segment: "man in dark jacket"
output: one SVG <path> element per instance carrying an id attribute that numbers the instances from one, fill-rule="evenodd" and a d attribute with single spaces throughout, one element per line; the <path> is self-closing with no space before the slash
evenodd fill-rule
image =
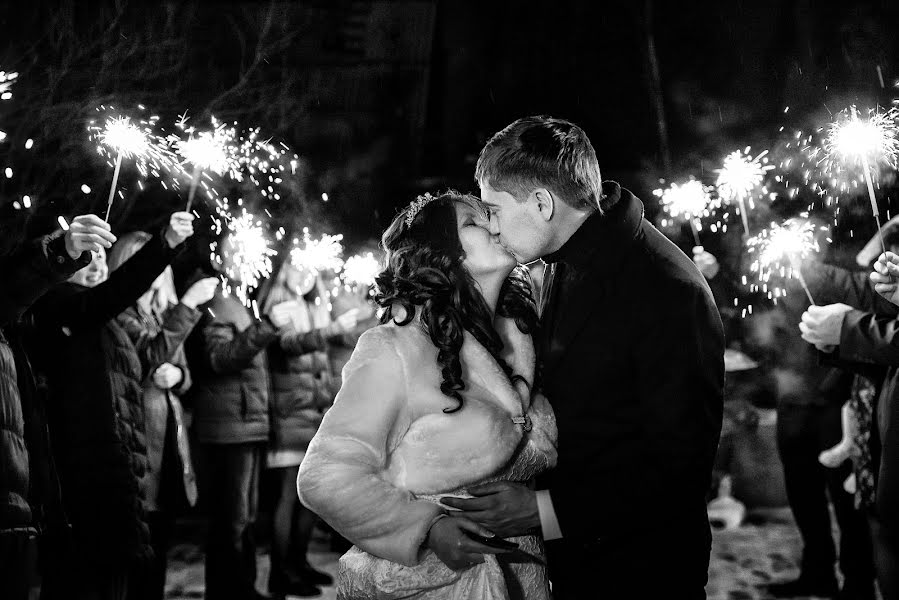
<path id="1" fill-rule="evenodd" d="M 28 360 L 19 342 L 16 323 L 24 312 L 51 287 L 62 282 L 90 261 L 90 252 L 109 247 L 116 239 L 105 222 L 93 215 L 76 217 L 67 232 L 60 231 L 19 247 L 0 259 L 0 566 L 0 598 L 27 599 L 29 588 L 35 584 L 36 554 L 35 544 L 39 531 L 46 527 L 45 516 L 48 502 L 49 452 L 44 423 L 34 397 L 34 383 Z"/>
<path id="2" fill-rule="evenodd" d="M 489 484 L 468 489 L 476 498 L 448 502 L 500 536 L 518 535 L 539 527 L 544 531 L 554 598 L 704 598 L 711 539 L 705 501 L 721 428 L 723 404 L 724 350 L 722 324 L 707 283 L 689 259 L 643 218 L 643 203 L 615 182 L 602 183 L 596 155 L 583 130 L 566 121 L 539 116 L 518 120 L 494 136 L 481 152 L 476 173 L 483 200 L 491 210 L 491 232 L 523 264 L 542 257 L 547 264 L 538 347 L 542 373 L 537 382 L 554 408 L 559 428 L 559 465 L 539 482 L 536 492 L 516 483 Z"/>
<path id="3" fill-rule="evenodd" d="M 256 577 L 255 544 L 251 530 L 257 511 L 258 481 L 264 449 L 269 436 L 269 384 L 265 349 L 279 338 L 279 328 L 287 325 L 287 319 L 273 322 L 268 315 L 258 319 L 232 295 L 218 294 L 210 303 L 197 331 L 202 333 L 189 339 L 188 346 L 195 382 L 190 397 L 194 407 L 193 426 L 206 458 L 205 483 L 200 497 L 209 498 L 210 522 L 208 532 L 205 576 L 207 600 L 253 600 L 257 595 L 254 586 Z M 239 276 L 238 270 L 225 269 L 233 277 Z"/>

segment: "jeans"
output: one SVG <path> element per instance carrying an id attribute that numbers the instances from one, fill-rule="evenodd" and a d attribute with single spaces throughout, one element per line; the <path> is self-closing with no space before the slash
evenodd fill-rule
<path id="1" fill-rule="evenodd" d="M 255 597 L 256 561 L 256 546 L 252 529 L 257 514 L 258 482 L 262 453 L 260 444 L 210 444 L 205 447 L 208 474 L 207 499 L 209 510 L 209 529 L 207 539 L 205 576 L 206 600 L 248 600 Z"/>

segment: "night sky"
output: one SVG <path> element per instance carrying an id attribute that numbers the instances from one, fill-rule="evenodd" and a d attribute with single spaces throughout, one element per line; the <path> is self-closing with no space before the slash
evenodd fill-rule
<path id="1" fill-rule="evenodd" d="M 895 94 L 897 48 L 887 24 L 897 22 L 895 2 L 823 2 L 807 0 L 738 2 L 566 1 L 542 2 L 495 1 L 297 2 L 34 2 L 6 2 L 0 11 L 5 43 L 0 68 L 20 72 L 13 99 L 0 105 L 0 122 L 10 138 L 0 148 L 0 167 L 14 166 L 14 178 L 0 178 L 0 206 L 5 219 L 24 219 L 9 204 L 26 193 L 34 199 L 32 224 L 37 228 L 51 216 L 104 207 L 110 173 L 88 142 L 84 126 L 99 103 L 128 107 L 141 102 L 170 122 L 185 111 L 199 123 L 210 114 L 257 128 L 294 148 L 304 163 L 288 197 L 271 210 L 276 223 L 309 223 L 318 229 L 344 232 L 350 242 L 376 237 L 396 211 L 419 192 L 448 186 L 474 191 L 471 175 L 479 148 L 492 133 L 520 116 L 543 113 L 570 119 L 584 127 L 597 150 L 604 177 L 617 179 L 647 200 L 648 215 L 656 214 L 650 193 L 660 178 L 708 177 L 726 152 L 751 144 L 760 148 L 776 143 L 779 127 L 805 127 L 852 102 L 888 105 Z M 149 200 L 131 197 L 112 213 L 119 230 L 143 227 L 181 201 L 162 193 Z M 23 143 L 33 137 L 36 146 L 26 152 Z M 81 184 L 98 192 L 84 195 Z"/>

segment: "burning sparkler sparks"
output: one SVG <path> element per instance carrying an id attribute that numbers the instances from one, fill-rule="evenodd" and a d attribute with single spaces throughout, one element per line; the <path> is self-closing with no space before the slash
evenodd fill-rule
<path id="1" fill-rule="evenodd" d="M 97 152 L 111 160 L 114 155 L 114 173 L 107 204 L 106 220 L 108 220 L 114 198 L 123 159 L 133 159 L 135 165 L 143 176 L 151 173 L 158 176 L 161 170 L 171 168 L 174 163 L 174 156 L 165 139 L 155 133 L 154 128 L 159 117 L 152 117 L 148 120 L 132 122 L 131 118 L 126 116 L 108 117 L 102 126 L 96 124 L 92 121 L 88 127 L 92 139 L 97 142 Z"/>
<path id="2" fill-rule="evenodd" d="M 363 255 L 353 255 L 347 259 L 343 267 L 342 277 L 345 282 L 351 285 L 356 285 L 369 286 L 375 284 L 375 279 L 382 268 L 378 260 L 374 257 L 373 253 L 369 252 Z"/>
<path id="3" fill-rule="evenodd" d="M 867 119 L 860 118 L 856 107 L 852 106 L 840 113 L 828 128 L 828 135 L 824 147 L 828 164 L 840 164 L 848 166 L 860 165 L 862 170 L 883 250 L 887 252 L 880 226 L 879 212 L 873 182 L 872 169 L 882 165 L 895 170 L 899 153 L 899 145 L 897 120 L 899 112 L 894 108 L 884 112 L 869 109 Z"/>
<path id="4" fill-rule="evenodd" d="M 750 266 L 750 271 L 755 274 L 757 282 L 752 286 L 759 289 L 773 299 L 786 295 L 783 288 L 776 280 L 784 280 L 795 275 L 802 286 L 811 304 L 815 304 L 800 268 L 802 262 L 819 249 L 815 236 L 816 226 L 811 222 L 801 219 L 788 219 L 782 226 L 772 223 L 770 228 L 749 239 L 747 243 L 747 252 L 757 256 Z"/>
<path id="5" fill-rule="evenodd" d="M 226 220 L 225 225 L 229 232 L 222 244 L 219 253 L 214 242 L 211 247 L 211 259 L 223 267 L 229 281 L 223 281 L 223 289 L 225 293 L 233 293 L 245 306 L 250 307 L 249 293 L 258 286 L 261 281 L 272 274 L 273 266 L 272 257 L 278 253 L 272 247 L 261 221 L 252 214 L 244 210 L 240 216 Z"/>
<path id="6" fill-rule="evenodd" d="M 712 211 L 720 207 L 720 200 L 711 196 L 707 187 L 695 179 L 691 179 L 682 184 L 674 183 L 667 188 L 654 190 L 653 194 L 660 198 L 665 211 L 674 219 L 682 218 L 689 223 L 696 245 L 701 245 L 698 234 L 701 227 L 701 218 L 710 216 Z"/>
<path id="7" fill-rule="evenodd" d="M 221 176 L 228 174 L 234 181 L 242 181 L 240 147 L 236 127 L 229 127 L 211 117 L 213 129 L 197 133 L 194 127 L 185 127 L 187 119 L 185 114 L 176 125 L 188 133 L 188 139 L 174 139 L 178 154 L 183 159 L 182 164 L 189 163 L 193 166 L 186 210 L 190 210 L 200 179 L 204 171 L 211 171 Z"/>
<path id="8" fill-rule="evenodd" d="M 342 234 L 334 235 L 323 234 L 320 239 L 313 239 L 309 233 L 308 228 L 304 228 L 303 245 L 299 246 L 299 241 L 295 240 L 296 245 L 290 252 L 291 263 L 298 268 L 304 268 L 314 271 L 330 270 L 338 272 L 343 268 L 344 262 L 340 255 L 343 250 L 341 242 L 343 238 Z"/>
<path id="9" fill-rule="evenodd" d="M 767 150 L 754 157 L 751 156 L 749 146 L 745 149 L 734 151 L 725 157 L 722 168 L 717 171 L 719 175 L 716 184 L 719 195 L 726 200 L 738 202 L 742 221 L 746 235 L 750 233 L 748 219 L 747 200 L 749 207 L 754 208 L 752 201 L 752 196 L 762 185 L 766 172 L 775 168 L 767 163 Z"/>

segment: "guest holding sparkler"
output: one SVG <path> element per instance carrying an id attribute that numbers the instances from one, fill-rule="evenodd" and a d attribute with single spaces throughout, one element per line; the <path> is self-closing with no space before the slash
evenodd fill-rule
<path id="1" fill-rule="evenodd" d="M 321 594 L 320 585 L 331 585 L 331 577 L 313 568 L 307 560 L 307 549 L 317 516 L 297 499 L 296 483 L 299 466 L 325 412 L 331 405 L 336 392 L 327 350 L 330 342 L 356 325 L 355 312 L 332 321 L 329 308 L 328 293 L 318 271 L 305 265 L 295 265 L 287 260 L 281 267 L 263 304 L 263 312 L 272 316 L 274 322 L 289 322 L 281 332 L 279 342 L 268 346 L 268 363 L 271 380 L 270 414 L 271 432 L 266 465 L 276 474 L 279 490 L 273 516 L 271 562 L 268 591 L 275 599 L 290 595 L 305 597 Z"/>
<path id="2" fill-rule="evenodd" d="M 76 217 L 65 233 L 61 231 L 30 242 L 17 244 L 0 257 L 0 411 L 0 473 L 0 571 L 0 597 L 16 600 L 25 600 L 37 583 L 37 546 L 39 532 L 51 530 L 60 519 L 58 486 L 52 485 L 50 453 L 42 409 L 38 406 L 34 378 L 23 347 L 18 322 L 23 312 L 52 287 L 62 282 L 90 261 L 92 252 L 109 247 L 116 239 L 105 222 L 93 215 Z M 5 241 L 17 236 L 3 227 L 0 232 Z"/>
<path id="3" fill-rule="evenodd" d="M 868 431 L 874 452 L 875 480 L 875 500 L 870 520 L 874 542 L 874 555 L 879 586 L 884 599 L 899 598 L 899 512 L 896 508 L 898 483 L 895 474 L 895 465 L 899 459 L 894 430 L 896 426 L 896 399 L 899 394 L 899 358 L 894 350 L 895 330 L 895 310 L 885 310 L 874 303 L 856 308 L 839 303 L 821 307 L 814 313 L 804 314 L 801 326 L 804 339 L 829 355 L 828 361 L 865 373 L 877 366 L 888 368 L 871 411 L 872 428 Z M 892 304 L 899 305 L 899 296 L 896 292 L 899 258 L 895 253 L 899 246 L 897 237 L 893 231 L 883 233 L 883 239 L 890 249 L 877 260 L 870 278 L 874 283 L 876 292 Z"/>
<path id="4" fill-rule="evenodd" d="M 204 450 L 207 480 L 202 490 L 209 499 L 210 520 L 206 547 L 206 599 L 213 600 L 236 598 L 249 600 L 257 596 L 254 586 L 256 577 L 255 542 L 252 531 L 257 512 L 258 482 L 264 447 L 269 438 L 269 382 L 265 350 L 280 337 L 279 329 L 289 324 L 289 312 L 272 307 L 269 313 L 257 316 L 232 293 L 216 295 L 208 304 L 196 336 L 189 341 L 189 355 L 195 380 L 191 396 L 194 406 L 194 431 Z M 230 221 L 231 228 L 222 241 L 216 263 L 226 280 L 225 290 L 238 289 L 250 305 L 256 306 L 248 297 L 261 278 L 271 273 L 271 250 L 261 228 L 251 218 Z"/>
<path id="5" fill-rule="evenodd" d="M 137 301 L 116 319 L 127 333 L 139 355 L 144 374 L 142 401 L 148 464 L 147 473 L 141 480 L 142 491 L 153 553 L 152 563 L 148 567 L 136 570 L 130 579 L 128 597 L 134 599 L 161 600 L 164 595 L 168 549 L 176 512 L 181 507 L 196 504 L 197 492 L 180 398 L 192 384 L 182 344 L 202 316 L 196 307 L 211 300 L 219 281 L 215 278 L 203 279 L 190 286 L 179 303 L 175 292 L 171 268 L 167 267 Z M 109 268 L 112 273 L 151 240 L 152 236 L 144 232 L 133 232 L 120 239 L 109 255 Z"/>
<path id="6" fill-rule="evenodd" d="M 92 263 L 36 303 L 32 310 L 40 344 L 36 349 L 35 362 L 47 377 L 49 392 L 47 407 L 53 454 L 59 472 L 64 508 L 71 527 L 71 534 L 57 536 L 47 542 L 43 598 L 125 598 L 129 574 L 151 556 L 148 531 L 141 503 L 139 480 L 146 474 L 146 447 L 144 442 L 141 391 L 144 375 L 136 348 L 115 317 L 137 300 L 176 255 L 182 242 L 193 234 L 193 214 L 175 212 L 162 235 L 153 239 L 110 277 L 103 250 L 95 252 Z"/>

